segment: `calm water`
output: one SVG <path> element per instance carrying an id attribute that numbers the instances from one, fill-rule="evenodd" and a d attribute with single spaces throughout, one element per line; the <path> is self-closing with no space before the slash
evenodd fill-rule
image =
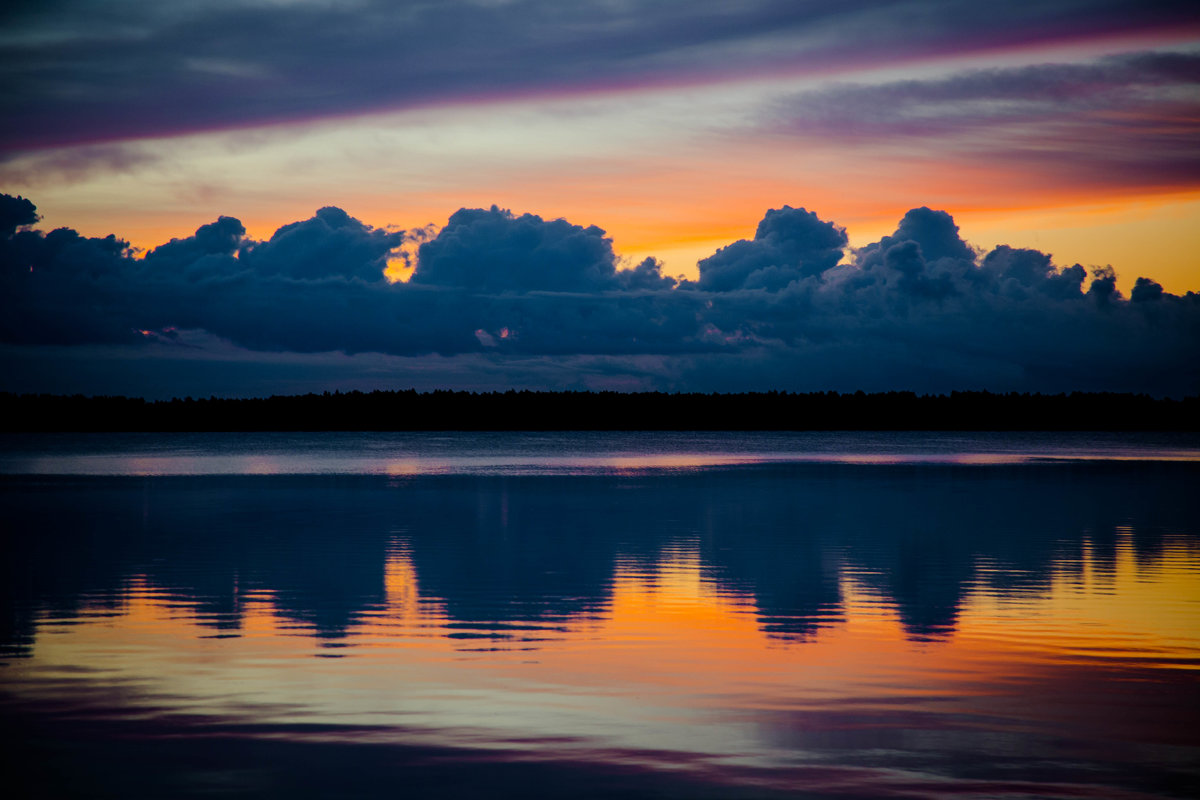
<path id="1" fill-rule="evenodd" d="M 0 690 L 10 780 L 38 787 L 31 796 L 432 797 L 1192 797 L 1200 794 L 1200 445 L 1195 437 L 1097 435 L 751 434 L 276 434 L 0 437 L 0 504 L 4 534 Z"/>

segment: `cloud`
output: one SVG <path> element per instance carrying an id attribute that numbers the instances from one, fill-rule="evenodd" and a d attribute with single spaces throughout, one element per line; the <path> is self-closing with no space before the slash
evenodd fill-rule
<path id="1" fill-rule="evenodd" d="M 986 255 L 981 263 L 983 274 L 996 283 L 1001 294 L 1018 297 L 1025 289 L 1035 289 L 1059 300 L 1066 300 L 1079 295 L 1086 273 L 1083 267 L 1077 264 L 1059 271 L 1053 265 L 1048 255 L 1032 249 L 1015 249 L 1005 245 L 1000 245 Z"/>
<path id="2" fill-rule="evenodd" d="M 673 277 L 661 275 L 662 263 L 652 257 L 648 257 L 631 269 L 623 269 L 616 274 L 622 288 L 634 290 L 654 290 L 669 289 L 677 285 L 678 281 Z"/>
<path id="3" fill-rule="evenodd" d="M 1069 63 L 972 70 L 937 78 L 890 81 L 874 84 L 842 84 L 781 98 L 771 112 L 775 120 L 801 132 L 809 130 L 870 139 L 907 135 L 924 136 L 946 128 L 957 131 L 1015 121 L 1029 121 L 1046 117 L 1061 118 L 1063 110 L 1078 113 L 1165 102 L 1187 96 L 1200 79 L 1200 53 L 1154 51 L 1108 56 L 1089 63 Z"/>
<path id="4" fill-rule="evenodd" d="M 957 226 L 947 212 L 921 207 L 907 212 L 900 221 L 896 231 L 876 245 L 865 248 L 859 256 L 860 264 L 865 263 L 873 252 L 890 247 L 895 243 L 911 241 L 919 245 L 925 258 L 931 261 L 951 260 L 972 261 L 975 255 L 971 249 L 959 236 Z"/>
<path id="5" fill-rule="evenodd" d="M 130 341 L 138 317 L 130 313 L 128 292 L 137 291 L 137 283 L 131 279 L 128 244 L 112 235 L 105 238 L 84 238 L 71 229 L 61 228 L 44 234 L 39 231 L 23 230 L 0 237 L 0 341 L 39 344 L 71 344 Z M 13 198 L 0 194 L 0 204 L 11 208 Z"/>
<path id="6" fill-rule="evenodd" d="M 435 238 L 422 244 L 418 251 L 418 265 L 411 279 L 411 283 L 452 287 L 490 293 L 531 291 L 588 292 L 610 290 L 618 287 L 612 243 L 596 225 L 584 228 L 561 219 L 547 222 L 535 215 L 526 214 L 516 217 L 509 211 L 492 206 L 490 210 L 465 208 L 455 212 Z"/>
<path id="7" fill-rule="evenodd" d="M 16 231 L 18 227 L 35 224 L 39 219 L 34 205 L 31 201 L 19 196 L 0 195 L 0 237 L 10 238 Z"/>
<path id="8" fill-rule="evenodd" d="M 233 272 L 240 268 L 233 260 L 243 242 L 246 232 L 241 222 L 235 218 L 222 216 L 217 221 L 200 227 L 193 236 L 182 239 L 174 239 L 147 252 L 143 264 L 163 272 L 173 271 L 193 277 Z"/>
<path id="9" fill-rule="evenodd" d="M 497 209 L 462 209 L 417 248 L 417 264 L 410 283 L 392 283 L 382 277 L 389 255 L 404 244 L 406 234 L 370 227 L 336 208 L 321 208 L 312 218 L 281 227 L 268 241 L 251 241 L 240 221 L 226 216 L 136 258 L 118 237 L 86 238 L 70 230 L 16 230 L 0 237 L 0 343 L 9 346 L 0 359 L 31 381 L 40 348 L 121 346 L 129 358 L 194 361 L 199 351 L 269 354 L 297 375 L 311 353 L 315 376 L 331 374 L 330 353 L 377 354 L 388 364 L 427 364 L 421 380 L 429 387 L 438 371 L 456 386 L 470 388 L 473 374 L 495 389 L 505 379 L 528 388 L 602 386 L 711 391 L 860 389 L 1043 391 L 1105 390 L 1179 394 L 1200 392 L 1200 295 L 1175 296 L 1147 277 L 1138 279 L 1128 300 L 1119 293 L 1111 268 L 1059 267 L 1045 253 L 1001 245 L 982 255 L 962 240 L 950 214 L 923 207 L 907 212 L 891 233 L 845 257 L 845 231 L 804 208 L 768 210 L 751 240 L 735 242 L 701 262 L 701 280 L 674 286 L 653 259 L 622 269 L 603 229 Z M 0 209 L 24 226 L 37 209 L 0 195 Z"/>
<path id="10" fill-rule="evenodd" d="M 137 168 L 162 167 L 161 156 L 139 143 L 131 142 L 125 143 L 107 142 L 18 154 L 12 153 L 6 154 L 0 148 L 0 165 L 3 169 L 4 180 L 19 185 L 44 185 L 49 182 L 80 183 L 99 175 L 116 172 L 128 172 Z"/>
<path id="11" fill-rule="evenodd" d="M 54 146 L 149 137 L 493 97 L 652 84 L 677 84 L 767 73 L 832 69 L 1018 45 L 1196 28 L 1200 13 L 1189 3 L 1131 4 L 1122 0 L 1066 0 L 997 4 L 983 11 L 967 0 L 943 0 L 923 7 L 918 21 L 909 2 L 857 0 L 836 5 L 755 0 L 732 6 L 722 0 L 633 0 L 629 2 L 534 0 L 488 3 L 465 0 L 399 4 L 382 0 L 361 0 L 351 5 L 321 2 L 257 3 L 164 3 L 130 0 L 116 13 L 108 4 L 47 0 L 9 15 L 0 44 L 0 114 L 8 123 L 0 132 L 0 152 L 36 150 Z"/>
<path id="12" fill-rule="evenodd" d="M 404 241 L 404 233 L 371 228 L 335 207 L 326 207 L 317 211 L 312 219 L 286 225 L 277 230 L 267 242 L 245 244 L 240 251 L 240 261 L 261 275 L 276 275 L 297 279 L 316 279 L 336 277 L 374 282 L 383 281 L 387 259 Z"/>
<path id="13" fill-rule="evenodd" d="M 759 224 L 753 240 L 741 240 L 725 247 L 698 263 L 699 273 L 698 288 L 709 291 L 724 291 L 759 288 L 774 291 L 781 289 L 797 279 L 819 275 L 835 266 L 842 258 L 847 239 L 844 229 L 819 219 L 815 213 L 785 205 L 782 209 L 771 209 Z"/>
<path id="14" fill-rule="evenodd" d="M 861 276 L 853 282 L 860 288 L 874 281 L 880 281 L 902 293 L 937 298 L 953 294 L 959 290 L 954 280 L 974 272 L 975 252 L 958 236 L 958 229 L 949 213 L 923 207 L 907 211 L 894 233 L 859 250 L 855 260 Z"/>
<path id="15" fill-rule="evenodd" d="M 1192 186 L 1200 176 L 1200 156 L 1193 144 L 1200 135 L 1197 94 L 1200 89 L 1200 54 L 1193 52 L 1141 52 L 1101 58 L 1089 63 L 1040 65 L 967 71 L 946 77 L 867 84 L 843 84 L 784 97 L 768 108 L 756 123 L 765 130 L 801 138 L 827 138 L 867 148 L 885 144 L 891 148 L 916 147 L 926 154 L 935 141 L 940 157 L 978 163 L 981 158 L 1034 168 L 1053 174 L 1140 186 Z"/>
<path id="16" fill-rule="evenodd" d="M 1135 303 L 1148 302 L 1161 300 L 1164 295 L 1164 291 L 1162 286 L 1149 278 L 1139 277 L 1136 281 L 1132 291 L 1130 299 Z"/>

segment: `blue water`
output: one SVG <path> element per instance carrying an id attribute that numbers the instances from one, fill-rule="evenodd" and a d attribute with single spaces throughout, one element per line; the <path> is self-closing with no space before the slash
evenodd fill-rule
<path id="1" fill-rule="evenodd" d="M 13 435 L 0 440 L 0 498 L 4 539 L 0 701 L 12 782 L 48 797 L 391 797 L 1191 797 L 1200 789 L 1200 448 L 1195 437 L 1068 434 L 505 434 Z"/>

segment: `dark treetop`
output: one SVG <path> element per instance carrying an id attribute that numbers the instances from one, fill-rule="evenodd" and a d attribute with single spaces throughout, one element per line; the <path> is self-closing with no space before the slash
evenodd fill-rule
<path id="1" fill-rule="evenodd" d="M 919 396 L 910 392 L 840 394 L 833 392 L 801 394 L 782 392 L 727 394 L 692 394 L 593 392 L 491 392 L 436 391 L 423 393 L 412 390 L 313 394 L 249 399 L 216 398 L 149 401 L 139 398 L 0 394 L 0 431 L 294 431 L 351 430 L 951 430 L 1200 430 L 1200 397 L 1161 399 L 1142 394 L 1078 393 L 1056 395 L 971 392 Z"/>

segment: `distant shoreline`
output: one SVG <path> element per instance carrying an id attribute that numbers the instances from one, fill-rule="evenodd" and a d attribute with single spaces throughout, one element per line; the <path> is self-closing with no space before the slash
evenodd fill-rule
<path id="1" fill-rule="evenodd" d="M 1177 399 L 1118 393 L 1025 394 L 976 391 L 935 395 L 895 392 L 864 394 L 763 392 L 735 394 L 506 391 L 479 393 L 441 390 L 421 393 L 410 391 L 340 392 L 246 399 L 212 398 L 150 401 L 120 396 L 73 396 L 0 393 L 0 432 L 49 432 L 458 431 L 714 431 L 909 430 L 954 431 L 1200 431 L 1200 396 Z"/>

